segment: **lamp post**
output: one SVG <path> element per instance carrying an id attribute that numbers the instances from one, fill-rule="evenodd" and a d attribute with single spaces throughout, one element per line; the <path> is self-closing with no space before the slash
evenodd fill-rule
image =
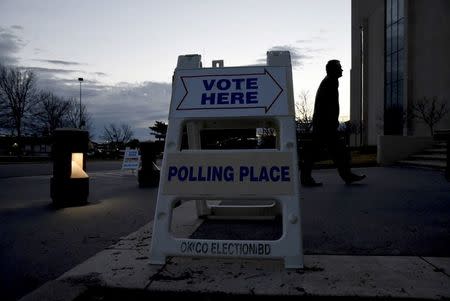
<path id="1" fill-rule="evenodd" d="M 81 130 L 82 122 L 82 112 L 81 95 L 82 95 L 81 88 L 81 83 L 83 82 L 83 78 L 79 77 L 81 78 L 78 78 L 78 80 L 80 84 L 80 100 L 79 117 L 80 121 L 79 122 L 79 127 Z"/>

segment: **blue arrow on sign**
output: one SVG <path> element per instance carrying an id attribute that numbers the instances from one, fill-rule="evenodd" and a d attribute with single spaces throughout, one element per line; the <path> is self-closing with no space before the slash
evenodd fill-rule
<path id="1" fill-rule="evenodd" d="M 263 72 L 244 74 L 195 75 L 193 76 L 181 76 L 182 86 L 185 92 L 181 100 L 176 109 L 177 111 L 192 110 L 248 109 L 264 109 L 266 114 L 270 110 L 279 97 L 284 91 L 282 87 L 266 68 Z"/>

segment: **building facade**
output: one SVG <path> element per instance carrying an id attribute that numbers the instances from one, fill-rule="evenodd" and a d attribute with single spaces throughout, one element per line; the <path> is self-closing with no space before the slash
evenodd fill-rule
<path id="1" fill-rule="evenodd" d="M 430 136 L 431 132 L 427 124 L 419 118 L 413 118 L 411 111 L 419 102 L 425 103 L 426 109 L 430 109 L 435 98 L 435 104 L 446 103 L 446 108 L 450 110 L 450 1 L 446 0 L 352 0 L 352 58 L 350 120 L 361 129 L 357 136 L 357 144 L 377 145 L 378 135 Z M 450 129 L 450 113 L 435 125 L 435 129 Z"/>

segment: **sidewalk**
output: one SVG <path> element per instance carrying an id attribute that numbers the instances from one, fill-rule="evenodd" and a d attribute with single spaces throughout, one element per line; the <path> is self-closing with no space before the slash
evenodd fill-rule
<path id="1" fill-rule="evenodd" d="M 450 299 L 450 258 L 445 257 L 316 255 L 305 255 L 305 268 L 301 270 L 285 270 L 282 261 L 272 260 L 261 260 L 190 258 L 170 258 L 164 266 L 153 266 L 148 263 L 151 238 L 152 222 L 137 231 L 123 238 L 119 242 L 72 269 L 57 279 L 47 283 L 40 288 L 21 299 L 25 301 L 34 300 L 143 300 L 151 297 L 180 296 L 194 296 L 202 300 L 210 298 L 222 300 L 231 298 L 237 295 L 247 295 L 246 299 L 263 296 L 267 298 L 279 296 L 332 297 L 347 297 L 421 299 Z M 174 210 L 175 232 L 189 235 L 195 231 L 201 223 L 193 215 L 193 202 L 187 202 Z"/>

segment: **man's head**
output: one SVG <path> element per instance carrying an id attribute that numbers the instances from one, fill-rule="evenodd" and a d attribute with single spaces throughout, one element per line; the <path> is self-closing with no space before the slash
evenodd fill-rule
<path id="1" fill-rule="evenodd" d="M 329 60 L 326 66 L 326 71 L 328 76 L 336 78 L 342 77 L 342 71 L 343 71 L 339 60 Z"/>

